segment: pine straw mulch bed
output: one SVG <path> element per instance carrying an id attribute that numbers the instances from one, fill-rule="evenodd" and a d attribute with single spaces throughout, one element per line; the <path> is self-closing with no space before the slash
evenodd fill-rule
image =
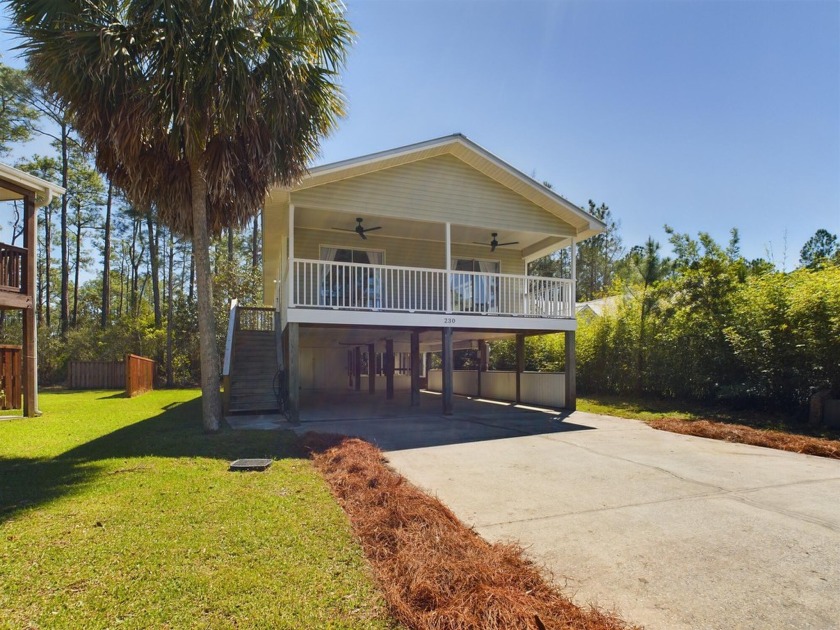
<path id="1" fill-rule="evenodd" d="M 459 629 L 558 629 L 609 630 L 628 629 L 628 625 L 615 616 L 595 609 L 580 608 L 547 584 L 534 564 L 525 558 L 520 546 L 509 544 L 490 544 L 458 520 L 451 511 L 438 500 L 420 491 L 387 466 L 380 450 L 363 440 L 309 433 L 303 437 L 303 445 L 311 454 L 316 467 L 326 479 L 337 499 L 346 512 L 378 579 L 391 613 L 398 622 L 412 629 L 454 630 Z"/>
<path id="2" fill-rule="evenodd" d="M 685 420 L 670 418 L 648 420 L 650 426 L 657 429 L 689 435 L 747 444 L 836 459 L 840 459 L 840 441 L 823 438 L 791 434 L 776 430 L 758 429 L 746 426 L 705 420 Z"/>

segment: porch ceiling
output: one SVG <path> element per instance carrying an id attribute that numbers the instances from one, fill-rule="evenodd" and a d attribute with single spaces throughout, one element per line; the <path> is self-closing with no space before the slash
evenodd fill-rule
<path id="1" fill-rule="evenodd" d="M 327 211 L 309 207 L 296 209 L 295 218 L 296 227 L 333 232 L 334 228 L 354 229 L 356 216 L 363 218 L 365 227 L 381 226 L 381 230 L 367 234 L 369 244 L 374 245 L 378 238 L 397 238 L 441 242 L 445 241 L 445 226 L 441 223 L 378 216 L 373 214 L 353 211 L 343 212 Z M 451 238 L 453 243 L 471 245 L 486 243 L 488 253 L 492 232 L 498 232 L 497 239 L 500 243 L 518 241 L 516 245 L 496 248 L 521 252 L 523 257 L 525 250 L 556 236 L 557 248 L 563 246 L 566 236 L 522 231 L 506 230 L 490 225 L 481 227 L 452 224 L 451 229 Z"/>

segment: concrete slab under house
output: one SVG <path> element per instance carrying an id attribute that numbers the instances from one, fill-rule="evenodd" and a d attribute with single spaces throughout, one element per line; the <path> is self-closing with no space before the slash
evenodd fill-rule
<path id="1" fill-rule="evenodd" d="M 419 406 L 421 388 L 440 392 L 440 409 L 445 416 L 456 412 L 454 394 L 575 409 L 575 295 L 574 268 L 569 279 L 528 276 L 528 263 L 565 247 L 573 253 L 577 243 L 604 230 L 603 223 L 458 133 L 454 135 L 315 168 L 295 187 L 272 189 L 262 214 L 263 262 L 263 307 L 246 307 L 232 303 L 223 372 L 226 411 L 230 414 L 277 411 L 279 394 L 288 400 L 288 418 L 301 420 L 301 403 L 350 391 L 393 400 L 398 392 L 405 392 L 408 406 Z M 540 374 L 524 372 L 524 340 L 527 335 L 565 333 L 565 373 Z M 516 371 L 488 371 L 487 342 L 516 338 Z M 469 370 L 454 370 L 453 352 L 460 349 L 475 349 L 476 366 Z M 432 362 L 430 353 L 440 353 L 440 367 Z"/>

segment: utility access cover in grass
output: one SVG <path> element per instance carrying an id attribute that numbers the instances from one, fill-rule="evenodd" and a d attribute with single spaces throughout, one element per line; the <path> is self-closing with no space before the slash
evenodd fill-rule
<path id="1" fill-rule="evenodd" d="M 237 471 L 241 472 L 248 471 L 263 471 L 270 467 L 272 463 L 272 459 L 237 459 L 230 464 L 230 471 Z"/>

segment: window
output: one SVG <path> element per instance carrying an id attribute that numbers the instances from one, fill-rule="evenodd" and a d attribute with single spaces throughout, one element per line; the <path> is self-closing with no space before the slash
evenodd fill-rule
<path id="1" fill-rule="evenodd" d="M 384 263 L 384 251 L 349 248 L 340 248 L 325 246 L 320 246 L 320 259 L 326 261 L 330 261 L 350 263 L 380 265 Z"/>
<path id="2" fill-rule="evenodd" d="M 485 274 L 500 274 L 500 262 L 496 260 L 456 259 L 453 263 L 454 270 L 468 273 L 455 273 L 452 277 L 453 307 L 459 311 L 484 313 L 495 311 L 497 306 L 498 279 L 490 278 Z"/>
<path id="3" fill-rule="evenodd" d="M 369 269 L 355 265 L 380 265 L 384 263 L 384 251 L 321 246 L 320 257 L 322 261 L 330 261 L 337 264 L 322 266 L 320 282 L 320 304 L 326 306 L 352 308 L 381 308 L 382 303 L 381 278 L 381 269 Z"/>

